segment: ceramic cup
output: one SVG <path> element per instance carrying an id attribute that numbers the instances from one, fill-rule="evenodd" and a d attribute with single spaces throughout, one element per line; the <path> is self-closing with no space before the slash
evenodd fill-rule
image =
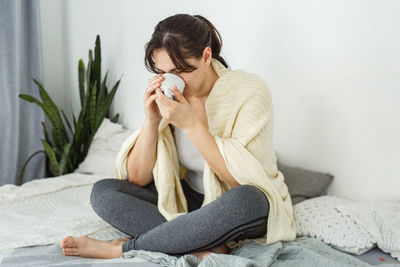
<path id="1" fill-rule="evenodd" d="M 165 78 L 164 79 L 161 83 L 160 89 L 162 90 L 165 95 L 171 99 L 175 100 L 174 94 L 173 91 L 173 86 L 175 85 L 182 94 L 185 86 L 183 79 L 176 75 L 171 73 L 166 73 L 161 75 Z"/>

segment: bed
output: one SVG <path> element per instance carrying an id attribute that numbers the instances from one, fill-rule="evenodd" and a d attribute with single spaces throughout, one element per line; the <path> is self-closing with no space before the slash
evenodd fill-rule
<path id="1" fill-rule="evenodd" d="M 51 178 L 37 179 L 18 186 L 8 184 L 0 187 L 0 266 L 146 266 L 322 266 L 369 266 L 373 265 L 400 266 L 399 233 L 395 227 L 400 214 L 399 203 L 362 203 L 324 194 L 334 175 L 292 167 L 279 163 L 279 168 L 284 174 L 293 201 L 298 235 L 295 241 L 287 242 L 279 242 L 263 247 L 254 242 L 246 243 L 232 250 L 230 254 L 211 254 L 203 261 L 190 254 L 178 258 L 162 253 L 140 250 L 132 250 L 124 253 L 123 257 L 110 259 L 93 259 L 70 256 L 64 256 L 59 245 L 60 240 L 68 235 L 76 236 L 85 235 L 102 240 L 110 240 L 127 236 L 117 229 L 103 221 L 92 209 L 90 203 L 90 194 L 93 184 L 101 179 L 114 177 L 113 162 L 120 145 L 133 132 L 105 119 L 95 136 L 86 158 L 73 173 Z"/>

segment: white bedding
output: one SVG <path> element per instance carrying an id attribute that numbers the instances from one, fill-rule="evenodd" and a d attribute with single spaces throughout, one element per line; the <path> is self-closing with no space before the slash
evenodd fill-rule
<path id="1" fill-rule="evenodd" d="M 68 235 L 76 236 L 85 235 L 101 240 L 110 240 L 126 236 L 126 235 L 102 220 L 92 209 L 90 203 L 90 194 L 93 184 L 100 179 L 109 178 L 109 175 L 92 175 L 77 173 L 73 173 L 57 177 L 34 180 L 26 183 L 21 186 L 5 185 L 0 187 L 0 265 L 6 262 L 19 259 L 19 257 L 1 256 L 3 251 L 17 252 L 12 249 L 31 246 L 39 246 L 53 244 L 57 247 L 62 238 Z M 134 256 L 128 253 L 140 253 L 135 256 L 142 258 L 131 261 L 141 263 L 158 262 L 154 260 L 149 260 L 144 256 L 154 257 L 155 253 L 140 250 L 124 253 L 126 262 L 132 263 L 128 258 Z M 226 255 L 218 255 L 218 259 L 225 260 Z M 300 238 L 290 244 L 297 244 L 300 240 L 307 241 Z M 249 260 L 241 256 L 240 260 Z"/>
<path id="2" fill-rule="evenodd" d="M 86 235 L 101 240 L 110 240 L 126 236 L 126 235 L 102 220 L 92 209 L 90 203 L 90 193 L 93 185 L 96 181 L 106 178 L 114 177 L 114 160 L 122 143 L 131 132 L 105 119 L 95 136 L 86 158 L 73 173 L 51 178 L 33 180 L 20 186 L 8 184 L 0 187 L 0 265 L 3 266 L 7 262 L 19 262 L 23 259 L 31 265 L 34 258 L 28 255 L 36 255 L 37 266 L 43 266 L 43 262 L 47 262 L 74 265 L 73 258 L 65 256 L 58 250 L 61 239 L 68 235 L 77 236 Z M 124 263 L 131 264 L 130 253 L 140 253 L 137 255 L 155 257 L 156 253 L 144 251 L 131 251 L 126 254 Z M 298 244 L 295 242 L 312 242 L 307 238 L 300 239 L 290 244 Z M 226 262 L 226 255 L 216 255 L 215 257 Z M 55 252 L 60 259 L 56 260 L 53 254 L 49 255 L 49 250 Z M 316 251 L 320 251 L 319 247 L 324 244 L 316 244 Z M 28 249 L 17 249 L 29 246 L 38 246 Z M 103 264 L 105 260 L 95 259 Z M 251 255 L 248 250 L 244 255 Z M 87 265 L 97 266 L 91 262 Z M 339 258 L 346 257 L 341 253 Z M 95 172 L 97 174 L 83 174 Z M 56 244 L 49 246 L 42 245 Z M 341 210 L 345 212 L 345 207 Z M 241 256 L 240 260 L 245 260 Z M 315 199 L 311 202 L 319 200 Z"/>
<path id="3" fill-rule="evenodd" d="M 72 173 L 52 178 L 39 179 L 28 182 L 20 186 L 8 184 L 0 187 L 0 250 L 38 245 L 44 245 L 58 243 L 67 235 L 77 236 L 84 235 L 88 235 L 97 239 L 108 240 L 126 236 L 126 235 L 102 220 L 93 210 L 90 204 L 90 194 L 93 184 L 100 179 L 109 178 L 109 176 L 96 174 L 97 175 L 90 175 L 78 173 Z"/>

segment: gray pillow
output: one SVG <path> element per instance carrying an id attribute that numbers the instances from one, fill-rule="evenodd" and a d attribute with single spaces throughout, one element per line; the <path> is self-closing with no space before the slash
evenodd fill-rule
<path id="1" fill-rule="evenodd" d="M 288 187 L 289 193 L 291 197 L 293 205 L 307 199 L 320 196 L 326 193 L 326 190 L 332 181 L 334 177 L 332 174 L 319 172 L 296 167 L 289 166 L 281 163 L 277 162 L 278 169 L 282 172 L 285 178 L 285 182 Z"/>

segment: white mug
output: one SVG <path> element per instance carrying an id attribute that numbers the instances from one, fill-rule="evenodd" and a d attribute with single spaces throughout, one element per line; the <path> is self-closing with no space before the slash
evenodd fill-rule
<path id="1" fill-rule="evenodd" d="M 182 78 L 181 78 L 177 75 L 170 73 L 166 73 L 161 75 L 165 78 L 164 79 L 161 83 L 160 89 L 163 91 L 164 95 L 165 95 L 171 99 L 175 100 L 174 94 L 173 91 L 173 86 L 175 85 L 182 94 L 185 86 L 185 84 Z"/>

